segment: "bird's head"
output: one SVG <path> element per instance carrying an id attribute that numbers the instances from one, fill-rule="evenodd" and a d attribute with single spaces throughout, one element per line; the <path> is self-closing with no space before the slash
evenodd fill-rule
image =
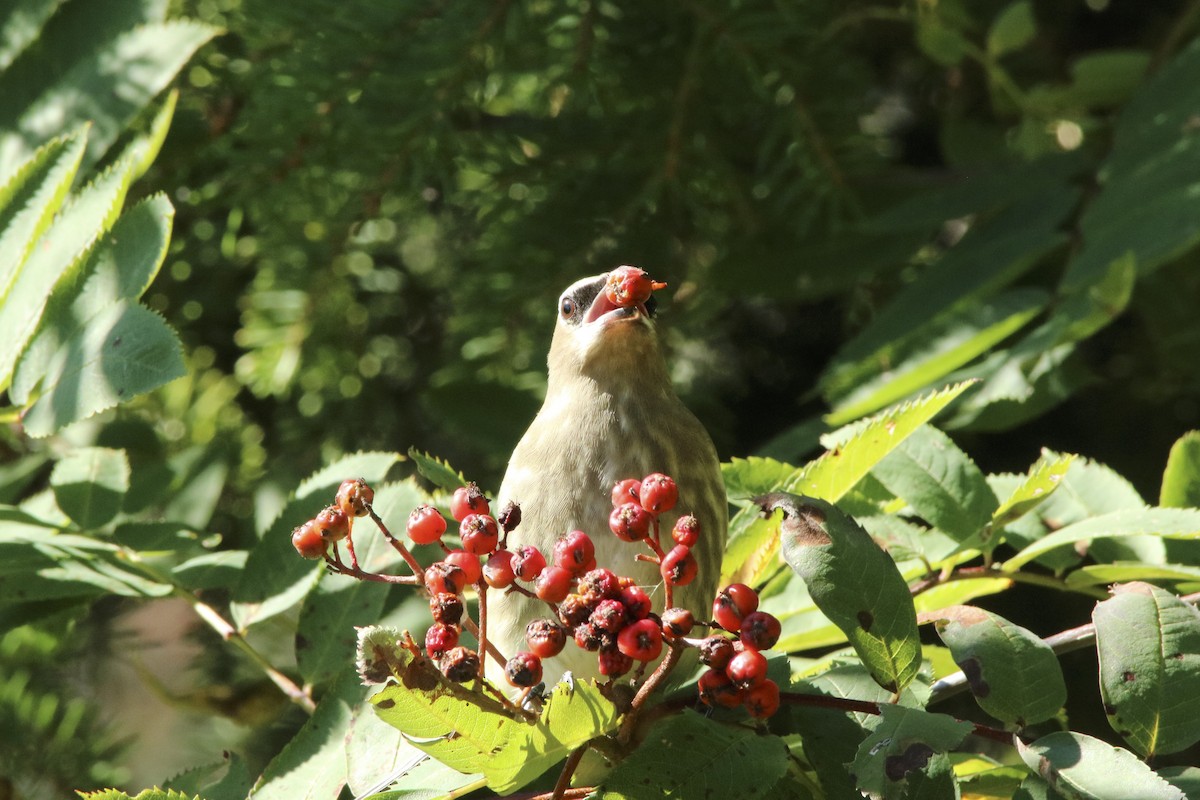
<path id="1" fill-rule="evenodd" d="M 559 381 L 584 376 L 607 384 L 609 379 L 635 372 L 656 374 L 661 370 L 664 376 L 666 368 L 659 350 L 654 322 L 656 302 L 652 295 L 643 302 L 622 307 L 615 304 L 606 296 L 605 287 L 609 272 L 575 281 L 558 298 L 557 319 L 549 356 L 549 378 L 552 386 Z"/>

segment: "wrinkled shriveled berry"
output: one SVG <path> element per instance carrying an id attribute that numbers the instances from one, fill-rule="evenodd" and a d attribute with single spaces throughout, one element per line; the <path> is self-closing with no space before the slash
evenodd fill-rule
<path id="1" fill-rule="evenodd" d="M 617 576 L 608 569 L 601 568 L 588 571 L 579 580 L 577 592 L 584 597 L 587 602 L 594 604 L 605 599 L 614 599 L 619 597 L 621 589 Z"/>
<path id="2" fill-rule="evenodd" d="M 601 650 L 598 656 L 598 665 L 600 674 L 610 678 L 615 678 L 625 674 L 633 668 L 634 660 L 622 653 L 617 649 Z"/>
<path id="3" fill-rule="evenodd" d="M 475 555 L 486 555 L 494 551 L 498 545 L 499 539 L 499 530 L 496 520 L 487 514 L 468 514 L 460 523 L 460 534 L 464 550 Z"/>
<path id="4" fill-rule="evenodd" d="M 497 518 L 500 527 L 506 534 L 510 533 L 519 526 L 522 517 L 519 505 L 513 501 L 509 501 L 501 511 Z"/>
<path id="5" fill-rule="evenodd" d="M 589 618 L 590 624 L 602 631 L 615 635 L 622 629 L 627 621 L 627 613 L 623 604 L 617 600 L 608 599 L 599 601 Z"/>
<path id="6" fill-rule="evenodd" d="M 347 479 L 341 483 L 335 497 L 335 504 L 348 516 L 363 516 L 368 513 L 367 506 L 374 500 L 374 492 L 361 477 L 356 479 Z"/>
<path id="7" fill-rule="evenodd" d="M 698 564 L 690 548 L 682 545 L 675 545 L 671 550 L 667 552 L 660 565 L 660 572 L 665 582 L 673 586 L 686 586 L 694 580 L 698 572 Z"/>
<path id="8" fill-rule="evenodd" d="M 595 652 L 600 649 L 604 641 L 604 632 L 599 629 L 590 622 L 586 622 L 575 627 L 573 635 L 576 645 L 585 650 L 591 652 Z"/>
<path id="9" fill-rule="evenodd" d="M 735 655 L 725 667 L 725 672 L 739 689 L 747 689 L 760 684 L 766 679 L 767 665 L 766 658 L 757 651 L 748 649 Z"/>
<path id="10" fill-rule="evenodd" d="M 525 639 L 530 651 L 541 658 L 550 658 L 560 653 L 564 647 L 567 639 L 567 629 L 549 619 L 541 618 L 532 621 L 526 626 Z"/>
<path id="11" fill-rule="evenodd" d="M 430 596 L 429 603 L 431 614 L 435 622 L 445 625 L 457 625 L 461 621 L 464 611 L 464 604 L 460 596 L 452 593 L 442 592 Z"/>
<path id="12" fill-rule="evenodd" d="M 756 611 L 747 615 L 742 621 L 739 632 L 739 638 L 745 647 L 757 650 L 764 650 L 769 649 L 775 645 L 781 635 L 781 625 L 779 619 L 766 612 Z"/>
<path id="13" fill-rule="evenodd" d="M 675 481 L 668 476 L 660 473 L 653 473 L 642 480 L 640 488 L 640 502 L 644 509 L 653 514 L 659 514 L 672 510 L 678 499 L 678 488 Z"/>
<path id="14" fill-rule="evenodd" d="M 614 508 L 629 502 L 639 502 L 640 498 L 639 491 L 641 482 L 636 479 L 625 479 L 616 483 L 612 490 L 611 496 L 612 504 Z"/>
<path id="15" fill-rule="evenodd" d="M 692 515 L 683 515 L 676 520 L 671 532 L 672 538 L 677 544 L 693 548 L 699 540 L 701 526 L 698 518 Z"/>
<path id="16" fill-rule="evenodd" d="M 472 482 L 465 486 L 457 488 L 452 495 L 450 506 L 453 518 L 460 522 L 470 514 L 490 514 L 490 506 L 487 499 L 476 483 Z"/>
<path id="17" fill-rule="evenodd" d="M 292 535 L 292 545 L 303 558 L 310 559 L 322 558 L 325 554 L 329 543 L 322 537 L 321 533 L 314 520 L 309 520 L 294 529 Z"/>
<path id="18" fill-rule="evenodd" d="M 438 509 L 430 505 L 420 505 L 411 512 L 406 525 L 406 530 L 410 540 L 417 544 L 431 544 L 440 540 L 447 528 L 446 520 Z"/>
<path id="19" fill-rule="evenodd" d="M 558 539 L 553 546 L 553 559 L 555 565 L 569 571 L 572 575 L 577 577 L 584 574 L 589 569 L 589 565 L 594 564 L 595 556 L 594 544 L 588 535 L 582 531 L 575 530 Z"/>
<path id="20" fill-rule="evenodd" d="M 661 631 L 658 623 L 651 619 L 643 619 L 632 623 L 623 629 L 617 636 L 617 647 L 623 654 L 637 661 L 652 661 L 660 656 L 663 645 Z"/>
<path id="21" fill-rule="evenodd" d="M 744 584 L 734 583 L 721 589 L 714 600 L 713 607 L 713 619 L 721 627 L 730 632 L 737 633 L 745 616 L 757 610 L 758 602 L 757 593 L 750 587 Z"/>
<path id="22" fill-rule="evenodd" d="M 541 660 L 536 654 L 526 652 L 518 652 L 505 664 L 505 677 L 512 686 L 520 688 L 527 688 L 535 685 L 541 681 L 543 671 Z"/>
<path id="23" fill-rule="evenodd" d="M 462 683 L 472 680 L 478 676 L 479 664 L 478 656 L 473 650 L 459 646 L 451 649 L 444 654 L 439 661 L 439 666 L 444 675 L 451 681 Z"/>
<path id="24" fill-rule="evenodd" d="M 545 557 L 537 548 L 530 545 L 523 545 L 518 547 L 513 551 L 512 566 L 515 575 L 520 579 L 527 582 L 535 580 L 540 575 L 547 565 Z"/>
<path id="25" fill-rule="evenodd" d="M 630 502 L 613 509 L 609 519 L 609 525 L 614 534 L 623 541 L 631 542 L 643 540 L 649 535 L 653 519 L 652 515 L 639 504 L 634 502 Z"/>
<path id="26" fill-rule="evenodd" d="M 436 623 L 427 630 L 425 638 L 425 651 L 431 658 L 439 658 L 458 645 L 459 633 L 457 626 Z"/>
<path id="27" fill-rule="evenodd" d="M 698 647 L 700 660 L 704 664 L 716 670 L 723 670 L 735 654 L 733 642 L 727 638 L 719 635 L 713 635 L 704 639 Z"/>
<path id="28" fill-rule="evenodd" d="M 661 623 L 664 636 L 668 641 L 673 641 L 677 638 L 687 636 L 691 631 L 695 623 L 694 617 L 691 611 L 685 608 L 676 607 L 665 610 L 661 616 Z"/>
<path id="29" fill-rule="evenodd" d="M 583 596 L 576 594 L 570 594 L 558 603 L 558 617 L 566 627 L 572 628 L 587 621 L 592 611 L 592 605 Z"/>
<path id="30" fill-rule="evenodd" d="M 543 570 L 534 583 L 534 593 L 541 599 L 547 602 L 554 603 L 562 601 L 570 592 L 572 577 L 571 573 L 559 567 L 548 567 Z"/>
<path id="31" fill-rule="evenodd" d="M 423 576 L 426 587 L 430 594 L 446 593 L 459 594 L 469 582 L 465 573 L 460 567 L 443 561 L 439 561 L 432 564 L 427 568 Z"/>
<path id="32" fill-rule="evenodd" d="M 762 719 L 772 716 L 778 709 L 780 705 L 780 689 L 774 681 L 767 679 L 761 683 L 745 691 L 742 701 L 751 717 Z"/>

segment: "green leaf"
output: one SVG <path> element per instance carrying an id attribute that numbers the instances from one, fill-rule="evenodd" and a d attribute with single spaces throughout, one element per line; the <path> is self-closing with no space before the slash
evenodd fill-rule
<path id="1" fill-rule="evenodd" d="M 972 382 L 964 382 L 884 411 L 851 427 L 844 442 L 793 473 L 778 489 L 791 493 L 805 494 L 836 502 L 868 474 L 873 467 L 915 430 L 931 419 L 968 388 Z M 756 585 L 775 569 L 779 547 L 777 527 L 758 519 L 757 508 L 742 509 L 730 522 L 729 538 L 722 564 L 722 577 Z"/>
<path id="2" fill-rule="evenodd" d="M 1182 750 L 1200 740 L 1200 716 L 1193 711 L 1200 698 L 1200 612 L 1169 592 L 1141 581 L 1115 586 L 1111 598 L 1098 604 L 1093 613 L 1100 666 L 1100 687 L 1111 725 L 1134 750 L 1149 758 Z"/>
<path id="3" fill-rule="evenodd" d="M 114 789 L 109 789 L 93 792 L 78 792 L 79 796 L 87 800 L 193 800 L 193 796 L 172 790 L 153 788 L 144 790 L 133 796 Z M 200 800 L 197 795 L 196 800 Z"/>
<path id="4" fill-rule="evenodd" d="M 782 739 L 769 735 L 759 735 L 750 730 L 714 723 L 689 710 L 679 715 L 669 717 L 650 731 L 645 742 L 615 768 L 602 782 L 601 796 L 609 800 L 641 800 L 648 797 L 647 786 L 652 786 L 654 797 L 691 799 L 705 797 L 750 800 L 765 797 L 787 770 L 788 750 Z"/>
<path id="5" fill-rule="evenodd" d="M 42 386 L 42 394 L 24 415 L 26 431 L 34 437 L 47 436 L 73 421 L 84 419 L 186 374 L 179 340 L 176 334 L 158 314 L 140 305 L 120 301 L 95 317 L 57 352 L 48 367 Z"/>
<path id="6" fill-rule="evenodd" d="M 445 491 L 451 492 L 467 483 L 465 477 L 454 469 L 445 461 L 418 450 L 414 447 L 410 447 L 408 451 L 408 457 L 412 459 L 421 475 L 431 482 L 434 486 Z"/>
<path id="7" fill-rule="evenodd" d="M 770 458 L 753 456 L 746 458 L 733 457 L 730 462 L 721 463 L 721 469 L 728 497 L 734 500 L 745 499 L 774 490 L 783 484 L 784 480 L 796 472 L 795 466 Z"/>
<path id="8" fill-rule="evenodd" d="M 1071 464 L 1076 459 L 1074 455 L 1057 455 L 1044 452 L 1037 462 L 1033 465 L 1021 483 L 994 512 L 992 520 L 993 528 L 1001 528 L 1020 518 L 1039 505 L 1060 486 Z"/>
<path id="9" fill-rule="evenodd" d="M 130 469 L 128 460 L 123 450 L 93 447 L 77 449 L 56 463 L 50 481 L 57 504 L 81 529 L 92 529 L 102 527 L 117 516 L 129 487 Z"/>
<path id="10" fill-rule="evenodd" d="M 777 494 L 758 499 L 765 511 L 783 513 L 771 519 L 778 524 L 784 559 L 804 580 L 815 603 L 827 617 L 843 631 L 876 681 L 884 688 L 897 693 L 916 677 L 921 661 L 916 615 L 908 586 L 892 560 L 860 526 L 829 503 L 819 499 Z"/>
<path id="11" fill-rule="evenodd" d="M 875 800 L 898 800 L 903 796 L 909 780 L 926 768 L 934 753 L 942 753 L 957 747 L 973 728 L 972 723 L 959 721 L 948 716 L 896 705 L 882 704 L 880 720 L 873 731 L 859 745 L 856 756 L 850 767 L 857 780 L 858 788 Z"/>
<path id="12" fill-rule="evenodd" d="M 1200 431 L 1190 431 L 1182 436 L 1172 445 L 1164 472 L 1160 494 L 1160 506 L 1169 507 L 1200 507 Z"/>
<path id="13" fill-rule="evenodd" d="M 172 576 L 180 585 L 192 591 L 225 588 L 236 586 L 248 558 L 248 551 L 232 550 L 202 554 L 181 563 L 172 570 Z"/>
<path id="14" fill-rule="evenodd" d="M 1029 768 L 1048 780 L 1058 790 L 1071 796 L 1091 800 L 1187 800 L 1184 794 L 1161 778 L 1130 752 L 1087 735 L 1070 732 L 1054 732 L 1027 745 L 1019 739 L 1015 740 L 1019 754 Z"/>
<path id="15" fill-rule="evenodd" d="M 1200 582 L 1200 567 L 1173 564 L 1159 565 L 1152 564 L 1119 562 L 1111 564 L 1089 565 L 1072 571 L 1066 578 L 1066 582 L 1069 587 L 1078 588 L 1093 586 L 1107 586 L 1112 584 L 1139 580 Z"/>
<path id="16" fill-rule="evenodd" d="M 0 73 L 4 70 L 28 47 L 34 42 L 46 21 L 63 0 L 14 0 L 9 6 L 6 15 L 0 22 Z"/>
<path id="17" fill-rule="evenodd" d="M 982 471 L 946 434 L 929 425 L 923 425 L 911 434 L 873 468 L 872 473 L 889 491 L 908 502 L 917 515 L 956 540 L 962 541 L 981 533 L 992 518 L 998 502 Z"/>
<path id="18" fill-rule="evenodd" d="M 994 58 L 1022 48 L 1033 40 L 1037 33 L 1036 21 L 1034 17 L 1032 3 L 1027 0 L 1017 0 L 1006 7 L 995 19 L 988 33 L 986 45 L 987 51 Z"/>
<path id="19" fill-rule="evenodd" d="M 322 567 L 299 557 L 291 544 L 290 535 L 294 527 L 317 514 L 325 506 L 332 503 L 338 486 L 344 479 L 362 477 L 370 484 L 380 482 L 392 466 L 400 460 L 399 454 L 382 452 L 364 452 L 345 457 L 325 467 L 303 482 L 248 557 L 230 607 L 233 620 L 238 627 L 243 630 L 289 609 L 301 601 L 315 583 Z M 371 527 L 368 520 L 360 529 L 366 531 Z"/>
<path id="20" fill-rule="evenodd" d="M 916 30 L 916 39 L 918 47 L 935 62 L 946 67 L 954 66 L 964 59 L 972 49 L 971 43 L 957 31 L 947 26 L 935 16 L 930 14 L 920 16 Z"/>
<path id="21" fill-rule="evenodd" d="M 977 598 L 1001 593 L 1012 587 L 1013 583 L 1010 579 L 989 577 L 969 580 L 961 580 L 940 584 L 918 594 L 914 599 L 914 605 L 920 617 L 936 616 L 935 612 L 951 606 L 964 604 Z"/>
<path id="22" fill-rule="evenodd" d="M 1056 656 L 1050 646 L 1028 630 L 990 612 L 975 607 L 962 605 L 945 608 L 922 616 L 922 622 L 935 621 L 938 634 L 954 655 L 954 660 L 966 677 L 971 692 L 982 709 L 1000 721 L 1022 727 L 1049 719 L 1057 713 L 1066 700 L 1066 685 Z"/>
<path id="23" fill-rule="evenodd" d="M 0 540 L 0 605 L 79 597 L 89 597 L 106 593 L 132 597 L 159 597 L 171 593 L 172 587 L 147 578 L 118 555 L 119 548 L 89 537 L 58 533 L 11 520 L 5 522 L 5 535 Z"/>
<path id="24" fill-rule="evenodd" d="M 1164 767 L 1157 770 L 1158 774 L 1170 783 L 1183 791 L 1187 798 L 1200 797 L 1200 767 L 1185 767 L 1176 766 L 1172 767 Z"/>
<path id="25" fill-rule="evenodd" d="M 1004 563 L 1003 570 L 1007 572 L 1015 571 L 1030 561 L 1057 548 L 1084 543 L 1089 543 L 1097 539 L 1115 539 L 1146 535 L 1177 539 L 1193 540 L 1200 538 L 1200 509 L 1173 509 L 1152 507 L 1139 510 L 1124 510 L 1093 517 L 1067 526 L 1034 542 Z"/>

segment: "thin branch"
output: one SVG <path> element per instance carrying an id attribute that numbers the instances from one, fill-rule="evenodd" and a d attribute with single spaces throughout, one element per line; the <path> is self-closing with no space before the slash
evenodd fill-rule
<path id="1" fill-rule="evenodd" d="M 630 709 L 618 732 L 617 738 L 620 743 L 627 744 L 631 738 L 639 720 L 641 711 L 650 695 L 658 688 L 678 663 L 685 649 L 682 645 L 674 643 L 670 645 L 668 654 L 651 676 L 640 688 L 631 703 Z"/>
<path id="2" fill-rule="evenodd" d="M 819 695 L 785 692 L 780 695 L 781 704 L 826 708 L 839 711 L 882 715 L 881 707 L 890 704 L 884 703 Z M 1013 733 L 977 723 L 971 723 L 973 727 L 972 734 L 1008 745 L 1013 743 Z"/>

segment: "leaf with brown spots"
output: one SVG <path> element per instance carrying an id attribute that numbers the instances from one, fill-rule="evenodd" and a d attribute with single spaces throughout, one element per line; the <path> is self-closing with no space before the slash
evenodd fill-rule
<path id="1" fill-rule="evenodd" d="M 910 780 L 927 769 L 935 755 L 956 748 L 972 730 L 971 723 L 959 721 L 948 716 L 896 705 L 882 705 L 881 717 L 873 732 L 859 745 L 856 757 L 849 767 L 856 777 L 858 789 L 876 800 L 892 800 L 904 797 Z"/>

